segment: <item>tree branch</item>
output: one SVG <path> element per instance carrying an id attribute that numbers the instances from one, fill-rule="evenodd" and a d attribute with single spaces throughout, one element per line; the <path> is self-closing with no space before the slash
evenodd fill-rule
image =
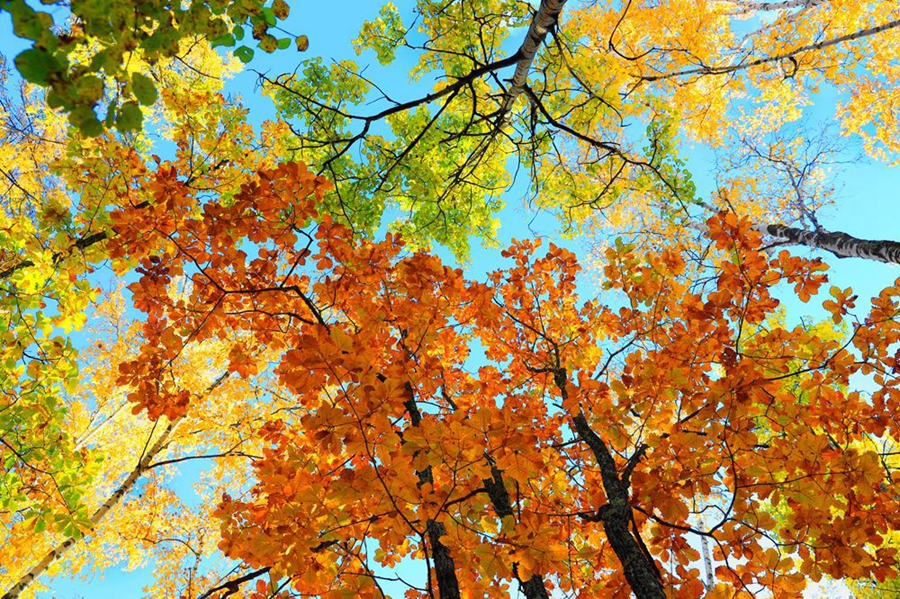
<path id="1" fill-rule="evenodd" d="M 505 486 L 500 469 L 493 465 L 491 467 L 492 478 L 483 480 L 487 493 L 491 500 L 494 510 L 499 517 L 514 516 L 514 513 L 509 494 Z M 535 573 L 527 580 L 523 580 L 515 573 L 526 599 L 550 599 L 543 578 L 540 574 Z M 515 563 L 513 571 L 516 572 Z"/>
<path id="2" fill-rule="evenodd" d="M 72 244 L 66 249 L 62 251 L 54 253 L 52 257 L 52 263 L 54 267 L 70 255 L 76 250 L 83 250 L 101 241 L 106 240 L 109 236 L 108 231 L 100 231 L 79 239 Z M 29 267 L 34 266 L 34 262 L 26 259 L 5 269 L 0 272 L 0 280 L 6 279 L 18 271 Z"/>
<path id="3" fill-rule="evenodd" d="M 770 63 L 792 58 L 801 54 L 841 44 L 848 41 L 852 41 L 883 32 L 900 26 L 900 20 L 895 20 L 887 23 L 834 38 L 799 47 L 783 54 L 762 58 L 745 63 L 734 65 L 718 67 L 701 67 L 653 76 L 642 76 L 641 80 L 651 82 L 693 75 L 722 75 Z"/>
<path id="4" fill-rule="evenodd" d="M 813 231 L 789 227 L 780 224 L 756 225 L 758 231 L 771 236 L 779 242 L 816 248 L 830 252 L 840 258 L 854 257 L 894 264 L 900 264 L 900 243 L 888 240 L 868 240 L 857 238 L 843 232 Z"/>
<path id="5" fill-rule="evenodd" d="M 579 412 L 571 421 L 576 434 L 588 445 L 598 464 L 607 498 L 607 503 L 598 510 L 596 517 L 590 519 L 601 521 L 609 543 L 623 567 L 624 574 L 634 594 L 640 599 L 665 599 L 666 595 L 660 575 L 655 563 L 643 544 L 636 527 L 633 532 L 628 528 L 634 521 L 628 490 L 618 472 L 614 458 L 601 438 L 591 428 L 583 412 Z M 568 396 L 566 369 L 558 365 L 553 370 L 553 380 L 563 399 L 564 403 Z M 640 457 L 644 453 L 639 451 L 635 455 Z"/>
<path id="6" fill-rule="evenodd" d="M 459 583 L 457 578 L 455 563 L 448 548 L 439 539 L 447 533 L 444 524 L 430 518 L 426 525 L 426 531 L 431 548 L 431 552 L 440 599 L 460 599 Z M 416 402 L 412 386 L 409 382 L 405 382 L 405 390 L 407 397 L 405 404 L 412 426 L 418 427 L 423 419 Z M 423 470 L 417 473 L 419 484 L 433 484 L 433 473 L 430 465 Z"/>
<path id="7" fill-rule="evenodd" d="M 101 522 L 109 511 L 113 509 L 134 486 L 141 476 L 149 470 L 151 462 L 168 444 L 173 433 L 183 420 L 183 416 L 171 421 L 163 432 L 144 454 L 138 463 L 120 485 L 94 513 L 90 518 L 91 528 L 95 529 Z M 0 599 L 16 599 L 37 577 L 41 575 L 55 562 L 68 552 L 71 547 L 85 536 L 80 537 L 68 537 L 44 555 L 40 561 L 23 575 L 19 579 Z M 210 393 L 225 381 L 230 373 L 226 372 L 218 377 L 207 389 L 205 393 Z"/>
<path id="8" fill-rule="evenodd" d="M 218 599 L 223 599 L 239 591 L 241 585 L 244 583 L 259 577 L 269 572 L 271 567 L 265 567 L 228 581 L 203 593 L 196 599 L 207 599 L 211 598 L 213 594 L 219 591 L 226 590 L 229 591 Z"/>

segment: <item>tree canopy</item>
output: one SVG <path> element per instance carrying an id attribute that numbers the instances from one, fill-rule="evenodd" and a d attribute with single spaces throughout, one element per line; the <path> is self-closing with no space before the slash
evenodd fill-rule
<path id="1" fill-rule="evenodd" d="M 283 0 L 274 0 L 269 7 L 261 0 L 189 2 L 174 6 L 165 2 L 141 0 L 119 1 L 42 1 L 42 5 L 63 9 L 64 20 L 54 19 L 53 13 L 35 9 L 23 0 L 3 0 L 0 8 L 11 16 L 14 34 L 32 41 L 32 46 L 15 57 L 16 69 L 26 81 L 48 88 L 47 105 L 68 112 L 69 122 L 84 135 L 93 136 L 101 134 L 105 127 L 114 127 L 120 131 L 140 130 L 142 125 L 142 106 L 152 106 L 157 102 L 159 81 L 142 71 L 141 65 L 168 59 L 183 60 L 187 45 L 202 39 L 214 46 L 234 46 L 244 38 L 245 30 L 249 28 L 260 49 L 270 52 L 296 44 L 297 50 L 305 50 L 309 42 L 305 36 L 275 38 L 279 23 L 288 17 L 291 7 Z M 254 52 L 248 45 L 242 45 L 233 53 L 245 63 L 252 59 Z"/>
<path id="2" fill-rule="evenodd" d="M 900 242 L 831 229 L 827 208 L 841 203 L 830 167 L 849 158 L 842 146 L 854 142 L 885 170 L 897 162 L 900 10 L 895 2 L 673 0 L 608 2 L 471 0 L 385 4 L 359 30 L 356 61 L 312 56 L 295 67 L 287 46 L 306 51 L 307 39 L 286 32 L 307 22 L 298 5 L 266 2 L 61 2 L 53 16 L 19 0 L 0 4 L 30 48 L 0 63 L 0 365 L 0 592 L 5 599 L 34 596 L 57 576 L 149 565 L 147 596 L 197 599 L 327 597 L 799 597 L 811 584 L 834 581 L 872 598 L 897 587 L 900 278 L 866 298 L 830 273 L 839 259 L 900 265 Z M 527 236 L 497 248 L 506 203 L 528 214 L 549 210 L 560 227 L 553 241 Z M 283 65 L 276 73 L 240 44 L 245 29 Z M 714 189 L 691 158 L 698 147 L 715 154 Z M 473 243 L 491 248 L 485 275 L 467 272 Z M 234 96 L 230 77 L 253 68 L 259 87 Z M 254 96 L 272 101 L 271 119 L 256 126 Z"/>

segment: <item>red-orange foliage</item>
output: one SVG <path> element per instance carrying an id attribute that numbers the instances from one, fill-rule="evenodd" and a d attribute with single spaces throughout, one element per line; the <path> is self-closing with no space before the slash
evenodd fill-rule
<path id="1" fill-rule="evenodd" d="M 274 417 L 262 430 L 270 449 L 255 465 L 254 496 L 222 499 L 223 551 L 255 568 L 266 568 L 304 594 L 328 596 L 379 596 L 379 578 L 408 558 L 428 560 L 428 589 L 410 589 L 407 596 L 451 595 L 447 567 L 465 597 L 507 596 L 506 586 L 521 584 L 531 598 L 556 588 L 585 597 L 626 596 L 652 570 L 671 597 L 697 597 L 703 592 L 698 538 L 709 538 L 721 597 L 766 587 L 779 596 L 798 596 L 808 578 L 887 577 L 895 563 L 894 550 L 878 548 L 885 533 L 900 526 L 897 491 L 867 439 L 897 432 L 898 284 L 885 290 L 845 341 L 821 327 L 786 326 L 777 315 L 776 289 L 808 301 L 826 280 L 824 263 L 780 252 L 772 257 L 760 249 L 759 235 L 731 213 L 710 219 L 708 264 L 689 263 L 679 247 L 653 255 L 619 245 L 609 251 L 602 298 L 583 302 L 576 292 L 577 259 L 568 250 L 525 240 L 503 252 L 509 264 L 476 283 L 430 254 L 404 252 L 402 240 L 389 234 L 382 242 L 362 241 L 314 210 L 328 184 L 296 164 L 284 164 L 249 181 L 235 197 L 200 203 L 172 169 L 157 173 L 154 204 L 116 213 L 112 255 L 140 263 L 141 280 L 130 286 L 136 306 L 148 314 L 140 357 L 122 367 L 121 383 L 132 386 L 131 400 L 154 417 L 176 418 L 190 407 L 190 396 L 170 391 L 161 374 L 187 343 L 219 335 L 235 338 L 229 368 L 247 378 L 272 363 L 282 386 L 296 396 L 296 410 Z M 839 323 L 854 303 L 849 291 L 834 290 L 825 307 Z M 870 398 L 851 387 L 851 375 L 873 374 L 877 389 Z M 644 560 L 631 571 L 621 561 Z"/>

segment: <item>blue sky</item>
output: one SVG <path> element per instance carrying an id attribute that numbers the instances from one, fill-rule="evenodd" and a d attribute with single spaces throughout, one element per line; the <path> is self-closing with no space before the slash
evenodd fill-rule
<path id="1" fill-rule="evenodd" d="M 877 239 L 900 239 L 900 170 L 867 160 L 842 166 L 836 176 L 839 189 L 837 206 L 827 210 L 820 220 L 827 229 L 838 230 L 862 237 Z M 249 67 L 273 75 L 293 70 L 301 60 L 319 55 L 326 59 L 356 58 L 351 42 L 363 21 L 374 16 L 381 4 L 364 0 L 345 0 L 339 4 L 318 2 L 296 3 L 284 28 L 294 34 L 306 34 L 310 41 L 309 51 L 303 54 L 288 50 L 269 55 L 258 52 Z M 51 582 L 52 591 L 41 596 L 68 599 L 87 597 L 94 599 L 124 599 L 141 596 L 141 587 L 150 583 L 151 565 L 132 572 L 111 570 L 86 582 L 59 576 Z M 832 267 L 829 275 L 833 283 L 843 287 L 852 286 L 861 298 L 856 305 L 863 310 L 867 299 L 900 276 L 900 268 L 854 259 L 840 260 L 825 256 Z M 501 214 L 500 246 L 507 245 L 511 239 L 531 236 L 537 234 L 558 239 L 558 223 L 547 215 L 534 215 L 523 208 L 521 199 L 525 192 L 524 185 L 518 184 L 506 194 L 507 206 Z M 256 94 L 256 75 L 245 71 L 228 84 L 227 90 L 241 94 L 250 111 L 251 122 L 258 123 L 274 114 L 270 101 Z M 395 65 L 389 70 L 381 69 L 371 56 L 372 72 L 378 72 L 378 80 L 389 89 L 401 90 L 410 97 L 417 92 L 405 79 L 413 57 L 401 52 Z M 708 195 L 714 188 L 712 156 L 708 150 L 698 148 L 688 152 L 689 165 L 701 195 Z M 497 267 L 498 250 L 475 247 L 467 269 L 473 277 Z M 12 35 L 9 17 L 2 13 L 0 17 L 0 52 L 10 58 L 26 47 Z M 817 99 L 810 113 L 815 118 L 827 118 L 833 115 L 835 97 L 826 95 Z M 196 470 L 185 468 L 182 480 L 174 483 L 189 493 L 189 483 L 196 475 Z M 789 310 L 798 313 L 814 311 L 814 307 L 795 303 L 788 305 Z M 582 252 L 579 242 L 565 241 L 560 243 L 578 252 Z M 401 9 L 412 4 L 407 1 L 397 3 Z"/>

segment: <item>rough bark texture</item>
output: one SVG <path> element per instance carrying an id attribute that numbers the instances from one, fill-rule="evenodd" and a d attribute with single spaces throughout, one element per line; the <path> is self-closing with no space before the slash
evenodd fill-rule
<path id="1" fill-rule="evenodd" d="M 501 518 L 507 516 L 514 516 L 511 500 L 502 478 L 502 473 L 497 467 L 491 466 L 492 478 L 483 480 L 486 489 L 495 511 Z M 519 579 L 521 590 L 527 599 L 549 599 L 549 595 L 546 589 L 543 578 L 540 574 L 534 574 L 530 579 L 526 580 Z"/>
<path id="2" fill-rule="evenodd" d="M 771 236 L 781 242 L 818 248 L 832 253 L 839 257 L 854 257 L 895 264 L 900 264 L 900 243 L 886 240 L 866 240 L 857 238 L 842 232 L 819 232 L 789 227 L 778 224 L 756 226 L 757 230 Z"/>
<path id="3" fill-rule="evenodd" d="M 599 466 L 607 501 L 597 512 L 596 520 L 601 521 L 611 547 L 622 565 L 625 577 L 637 599 L 665 599 L 666 597 L 660 575 L 652 558 L 639 538 L 636 529 L 633 534 L 629 527 L 634 523 L 633 513 L 629 500 L 628 485 L 619 474 L 614 458 L 603 441 L 591 428 L 583 412 L 571 418 L 572 425 L 579 438 L 589 447 Z M 559 367 L 554 370 L 554 382 L 565 401 L 567 397 L 567 376 L 565 368 Z M 643 450 L 639 450 L 638 459 Z"/>
<path id="4" fill-rule="evenodd" d="M 587 444 L 597 461 L 605 490 L 607 503 L 598 510 L 598 515 L 610 545 L 621 563 L 625 574 L 625 578 L 638 599 L 665 599 L 666 595 L 652 558 L 646 554 L 642 546 L 629 528 L 633 520 L 631 505 L 628 501 L 628 489 L 622 482 L 616 469 L 616 463 L 603 441 L 591 428 L 583 413 L 571 419 L 579 438 Z"/>
<path id="5" fill-rule="evenodd" d="M 460 599 L 460 593 L 455 564 L 448 548 L 441 542 L 440 538 L 447 533 L 442 523 L 429 519 L 426 524 L 426 532 L 431 549 L 431 558 L 434 565 L 434 571 L 440 599 Z M 406 382 L 407 399 L 405 405 L 412 425 L 417 427 L 421 423 L 422 417 L 415 400 L 412 386 Z M 419 484 L 433 484 L 433 474 L 430 466 L 418 472 Z"/>
<path id="6" fill-rule="evenodd" d="M 505 98 L 502 113 L 509 112 L 518 96 L 522 93 L 526 83 L 528 74 L 538 50 L 543 43 L 550 28 L 556 23 L 566 1 L 567 0 L 542 0 L 538 9 L 530 25 L 524 41 L 515 55 L 518 59 L 515 72 Z"/>
<path id="7" fill-rule="evenodd" d="M 622 564 L 626 579 L 638 599 L 665 599 L 665 593 L 652 557 L 646 554 L 642 546 L 629 528 L 633 520 L 632 509 L 629 502 L 627 488 L 619 477 L 614 459 L 605 444 L 591 428 L 583 414 L 579 414 L 571 420 L 580 439 L 588 445 L 598 463 L 607 497 L 607 503 L 598 510 L 598 514 L 611 547 Z"/>
<path id="8" fill-rule="evenodd" d="M 434 565 L 435 577 L 441 599 L 460 599 L 460 594 L 455 565 L 448 548 L 439 540 L 447 532 L 443 524 L 430 519 L 427 524 L 427 532 L 432 549 L 431 555 Z"/>

